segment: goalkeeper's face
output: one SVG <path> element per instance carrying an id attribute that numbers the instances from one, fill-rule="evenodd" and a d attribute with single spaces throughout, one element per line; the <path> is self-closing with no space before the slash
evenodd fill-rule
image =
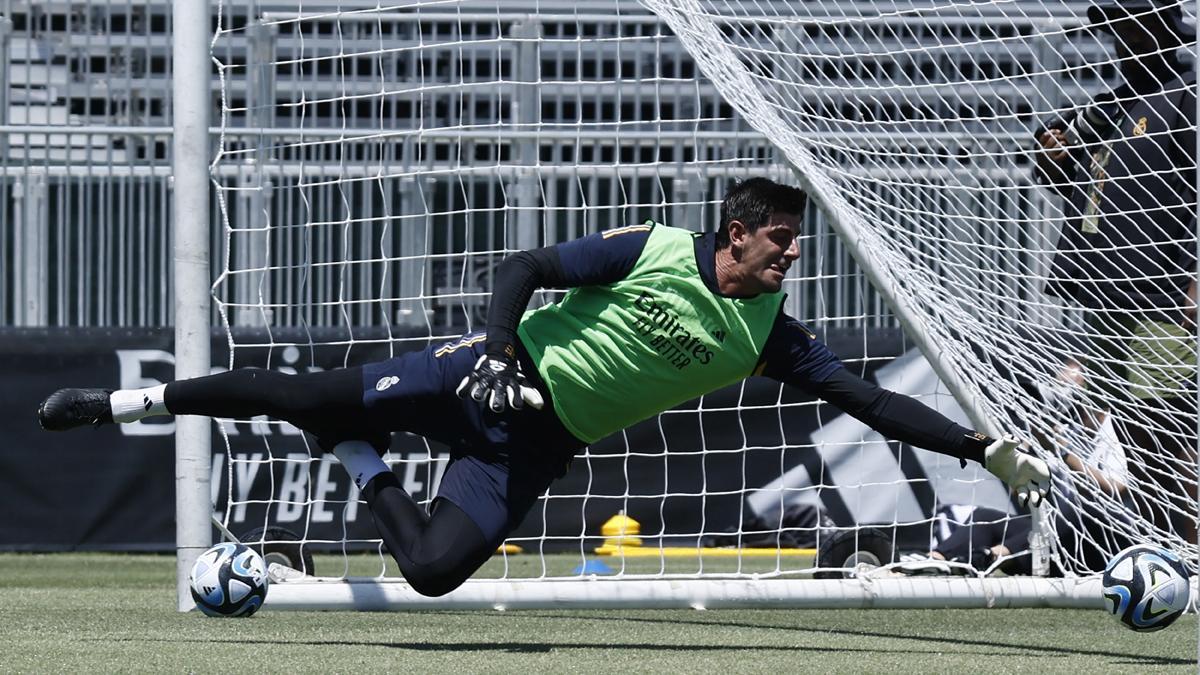
<path id="1" fill-rule="evenodd" d="M 735 253 L 736 265 L 741 268 L 742 294 L 751 295 L 762 293 L 774 293 L 781 290 L 783 281 L 791 265 L 799 256 L 797 237 L 800 231 L 801 215 L 774 212 L 767 223 L 753 232 L 744 232 L 737 242 L 731 227 L 731 242 L 740 245 Z"/>

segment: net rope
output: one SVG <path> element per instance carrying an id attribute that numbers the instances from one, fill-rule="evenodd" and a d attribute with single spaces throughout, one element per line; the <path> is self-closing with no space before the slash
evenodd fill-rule
<path id="1" fill-rule="evenodd" d="M 1087 570 L 1084 541 L 1111 555 L 1122 542 L 1155 540 L 1194 558 L 1195 433 L 1194 330 L 1182 318 L 1190 302 L 1184 293 L 1194 262 L 1129 269 L 1123 278 L 1138 284 L 1167 283 L 1177 288 L 1166 301 L 1119 304 L 1103 294 L 1106 271 L 1085 266 L 1074 275 L 1083 290 L 1065 302 L 1046 293 L 1056 257 L 1085 252 L 1058 234 L 1064 227 L 1087 231 L 1089 214 L 1071 211 L 1033 182 L 1034 126 L 1071 110 L 1108 88 L 1127 61 L 1175 50 L 1166 43 L 1144 55 L 1118 57 L 1104 31 L 1088 27 L 1085 3 L 938 3 L 920 6 L 647 0 L 646 5 L 666 20 L 729 102 L 780 149 L 822 198 L 826 209 L 860 240 L 859 255 L 875 270 L 946 369 L 957 374 L 976 407 L 976 417 L 1032 440 L 1031 449 L 1054 463 L 1060 497 L 1051 508 L 1055 553 L 1069 571 Z M 1171 212 L 1152 202 L 1107 215 L 1108 222 L 1127 216 L 1140 224 L 1143 239 L 1103 227 L 1089 246 L 1124 257 L 1138 246 L 1174 245 L 1194 259 L 1194 158 L 1184 154 L 1160 171 L 1137 174 L 1110 187 L 1110 194 L 1136 180 L 1174 188 L 1162 206 L 1183 205 Z M 1060 456 L 1063 451 L 1106 444 L 1125 457 L 1130 472 L 1118 471 L 1128 491 L 1105 489 L 1092 473 L 1071 469 Z M 1167 139 L 1172 128 L 1146 128 L 1145 117 L 1086 147 L 1096 158 L 1129 134 Z M 1125 373 L 1148 353 L 1166 363 L 1143 388 Z M 1161 113 L 1163 120 L 1182 115 L 1181 133 L 1195 136 L 1193 98 Z M 1194 84 L 1165 76 L 1159 86 L 1167 96 L 1194 91 Z M 1126 345 L 1126 359 L 1095 349 L 1097 341 Z M 1064 382 L 1063 363 L 1078 360 L 1075 381 Z M 1093 175 L 1083 174 L 1070 187 L 1092 190 Z M 1116 433 L 1101 440 L 1105 417 L 1110 417 Z M 1168 2 L 1138 20 L 1180 8 Z M 1122 319 L 1137 324 L 1132 332 L 1120 327 Z"/>
<path id="2" fill-rule="evenodd" d="M 1189 547 L 1169 516 L 1193 518 L 1180 497 L 1195 491 L 1194 455 L 1175 455 L 1170 444 L 1189 441 L 1195 415 L 1094 394 L 1120 385 L 1123 362 L 1087 361 L 1088 397 L 1068 399 L 1063 364 L 1082 355 L 1086 314 L 1044 291 L 1065 216 L 1059 200 L 1033 180 L 1031 128 L 1104 90 L 1102 75 L 1119 66 L 1108 43 L 1085 29 L 1085 4 L 1013 2 L 900 5 L 615 0 L 586 8 L 547 1 L 513 9 L 454 1 L 367 7 L 308 2 L 259 15 L 223 1 L 212 56 L 221 83 L 222 137 L 211 170 L 224 226 L 214 243 L 225 255 L 212 295 L 230 347 L 229 367 L 258 366 L 294 373 L 385 358 L 481 328 L 495 265 L 507 254 L 649 219 L 699 230 L 710 230 L 723 192 L 735 180 L 755 175 L 804 184 L 821 205 L 806 214 L 799 275 L 786 281 L 787 311 L 850 350 L 845 363 L 970 425 L 968 418 L 1024 436 L 1055 467 L 1059 488 L 1084 507 L 1076 518 L 1054 518 L 1053 553 L 1068 575 L 1094 569 L 1095 550 L 1111 553 L 1131 539 Z M 934 511 L 949 504 L 990 503 L 1008 519 L 1025 519 L 986 472 L 928 452 L 896 446 L 810 399 L 761 382 L 705 397 L 583 451 L 510 541 L 539 557 L 498 555 L 480 576 L 506 578 L 583 578 L 607 516 L 623 511 L 643 517 L 647 558 L 612 558 L 616 578 L 810 576 L 813 562 L 777 547 L 764 558 L 735 546 L 732 561 L 715 563 L 699 549 L 706 536 L 778 536 L 781 514 L 796 503 L 842 504 L 837 526 L 791 528 L 823 540 L 833 533 L 908 528 L 922 549 L 943 520 Z M 230 527 L 286 526 L 319 552 L 343 554 L 322 576 L 396 576 L 358 496 L 334 461 L 287 424 L 264 420 L 221 422 L 224 439 L 214 470 L 215 503 Z M 1096 447 L 1097 430 L 1084 428 L 1079 416 L 1107 414 L 1128 466 L 1128 490 L 1118 495 L 1063 462 L 1056 447 Z M 413 496 L 428 503 L 449 458 L 447 449 L 398 433 L 388 460 Z M 942 384 L 900 336 L 884 350 L 877 339 L 902 327 L 921 337 Z M 1164 439 L 1154 447 L 1135 447 L 1122 434 L 1135 425 Z M 815 419 L 811 436 L 790 430 L 798 418 Z M 1194 387 L 1161 393 L 1195 402 Z M 965 415 L 950 398 L 965 393 Z M 534 304 L 560 297 L 545 290 Z M 698 505 L 681 517 L 679 503 Z"/>

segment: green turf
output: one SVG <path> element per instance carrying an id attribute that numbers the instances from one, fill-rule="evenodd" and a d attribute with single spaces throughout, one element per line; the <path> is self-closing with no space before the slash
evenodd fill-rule
<path id="1" fill-rule="evenodd" d="M 755 557 L 742 557 L 691 554 L 678 557 L 663 557 L 655 556 L 619 558 L 574 552 L 543 556 L 528 554 L 512 556 L 495 556 L 476 573 L 476 578 L 526 578 L 571 576 L 584 559 L 605 562 L 615 573 L 636 574 L 666 574 L 687 575 L 701 573 L 771 573 L 781 571 L 794 572 L 812 567 L 813 556 Z M 370 577 L 386 576 L 397 577 L 401 574 L 390 557 L 384 565 L 382 557 L 376 554 L 357 554 L 348 556 L 319 554 L 314 557 L 314 565 L 319 575 L 337 577 L 353 576 Z"/>
<path id="2" fill-rule="evenodd" d="M 273 612 L 268 609 L 249 619 L 214 619 L 173 611 L 174 560 L 167 556 L 76 554 L 42 555 L 0 554 L 0 671 L 43 672 L 354 672 L 359 670 L 417 672 L 798 672 L 1069 673 L 1140 672 L 1146 670 L 1196 671 L 1197 622 L 1189 615 L 1164 632 L 1142 635 L 1125 630 L 1101 612 L 1078 610 L 723 610 L 703 612 L 676 610 L 355 613 Z"/>

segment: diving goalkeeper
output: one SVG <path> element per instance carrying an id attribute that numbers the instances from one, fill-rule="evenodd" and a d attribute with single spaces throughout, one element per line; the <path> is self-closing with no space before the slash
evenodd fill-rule
<path id="1" fill-rule="evenodd" d="M 799 253 L 797 237 L 807 197 L 800 190 L 756 177 L 734 186 L 722 200 L 719 231 L 703 235 L 663 225 L 635 225 L 509 256 L 498 268 L 485 332 L 361 367 L 293 375 L 258 369 L 244 369 L 137 390 L 63 389 L 46 398 L 37 412 L 43 429 L 56 430 L 110 422 L 129 423 L 151 415 L 189 414 L 233 418 L 270 414 L 313 434 L 322 448 L 334 453 L 361 490 L 381 536 L 407 581 L 419 593 L 436 597 L 457 588 L 486 561 L 582 447 L 683 402 L 754 375 L 770 377 L 825 399 L 888 437 L 985 466 L 1034 505 L 1044 497 L 1050 480 L 1044 461 L 1017 451 L 1015 438 L 994 439 L 962 427 L 911 398 L 878 387 L 852 374 L 806 326 L 782 312 L 782 282 Z M 394 431 L 408 431 L 450 446 L 452 458 L 428 513 L 409 496 L 381 458 Z M 559 303 L 525 312 L 534 290 L 544 287 L 571 288 Z"/>

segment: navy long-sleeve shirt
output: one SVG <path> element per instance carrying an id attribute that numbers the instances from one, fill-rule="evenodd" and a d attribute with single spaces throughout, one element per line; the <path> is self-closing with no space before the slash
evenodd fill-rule
<path id="1" fill-rule="evenodd" d="M 912 398 L 882 388 L 851 373 L 806 325 L 781 310 L 761 351 L 754 374 L 768 377 L 821 397 L 890 438 L 959 458 L 983 462 L 983 451 L 990 439 L 964 428 Z M 488 353 L 505 354 L 520 343 L 515 331 L 530 298 L 536 288 L 564 288 L 610 284 L 625 278 L 635 266 L 650 235 L 651 227 L 639 226 L 600 233 L 556 245 L 513 255 L 500 265 L 488 318 Z M 722 295 L 717 286 L 715 267 L 715 235 L 695 235 L 694 252 L 702 279 L 712 294 Z"/>

